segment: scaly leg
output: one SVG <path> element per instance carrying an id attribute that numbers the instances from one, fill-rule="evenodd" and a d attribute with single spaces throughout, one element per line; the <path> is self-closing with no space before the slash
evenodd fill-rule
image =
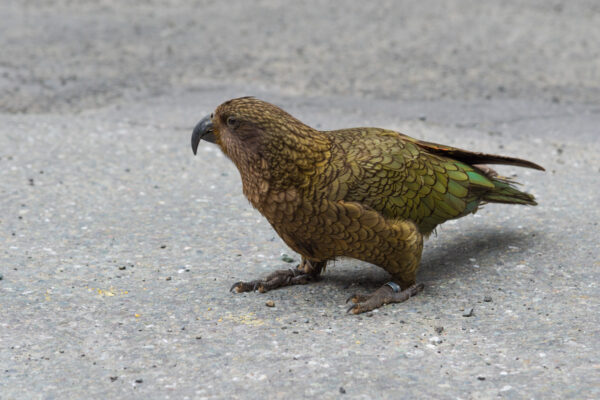
<path id="1" fill-rule="evenodd" d="M 402 290 L 400 286 L 392 281 L 385 284 L 370 295 L 352 295 L 346 302 L 352 301 L 354 304 L 346 311 L 357 314 L 373 310 L 386 304 L 403 302 L 414 296 L 423 290 L 424 286 L 423 284 L 414 284 Z"/>
<path id="2" fill-rule="evenodd" d="M 306 284 L 315 281 L 319 278 L 321 272 L 326 265 L 326 261 L 318 262 L 312 262 L 303 258 L 301 263 L 297 265 L 295 269 L 277 270 L 267 276 L 266 278 L 247 282 L 240 281 L 233 284 L 229 291 L 237 293 L 252 291 L 258 291 L 263 293 L 280 287 L 301 284 Z"/>

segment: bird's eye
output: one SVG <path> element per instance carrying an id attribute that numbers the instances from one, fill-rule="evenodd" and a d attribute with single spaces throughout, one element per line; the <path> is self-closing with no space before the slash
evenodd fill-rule
<path id="1" fill-rule="evenodd" d="M 229 127 L 235 127 L 237 125 L 237 121 L 233 116 L 232 118 L 231 116 L 227 118 L 226 122 Z"/>

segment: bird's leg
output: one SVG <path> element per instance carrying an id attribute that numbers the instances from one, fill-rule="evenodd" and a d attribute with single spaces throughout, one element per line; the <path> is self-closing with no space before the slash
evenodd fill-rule
<path id="1" fill-rule="evenodd" d="M 237 293 L 252 291 L 258 291 L 263 293 L 280 287 L 301 284 L 306 284 L 317 280 L 321 272 L 326 265 L 326 261 L 313 262 L 303 258 L 301 262 L 293 269 L 281 270 L 277 270 L 267 276 L 266 278 L 247 282 L 240 281 L 233 284 L 229 291 Z"/>
<path id="2" fill-rule="evenodd" d="M 386 304 L 403 302 L 414 296 L 423 290 L 424 286 L 423 284 L 416 284 L 406 285 L 402 283 L 400 285 L 393 281 L 389 281 L 370 295 L 358 295 L 356 294 L 347 299 L 347 302 L 352 301 L 354 304 L 347 311 L 357 314 L 373 310 Z"/>
<path id="3" fill-rule="evenodd" d="M 384 285 L 370 295 L 352 295 L 348 300 L 354 303 L 347 311 L 357 314 L 375 309 L 386 304 L 403 302 L 423 290 L 424 285 L 415 283 L 416 275 L 420 262 L 423 246 L 423 237 L 418 228 L 413 222 L 400 220 L 388 219 L 373 210 L 359 208 L 355 210 L 356 206 L 349 203 L 342 203 L 338 207 L 343 207 L 343 211 L 337 211 L 338 215 L 346 214 L 354 216 L 358 226 L 353 228 L 352 222 L 348 223 L 348 231 L 354 228 L 359 233 L 354 235 L 350 233 L 340 238 L 337 243 L 345 244 L 346 248 L 345 255 L 375 264 L 383 268 L 392 275 L 392 281 Z M 360 238 L 362 232 L 364 238 Z M 358 242 L 355 236 L 359 237 Z"/>

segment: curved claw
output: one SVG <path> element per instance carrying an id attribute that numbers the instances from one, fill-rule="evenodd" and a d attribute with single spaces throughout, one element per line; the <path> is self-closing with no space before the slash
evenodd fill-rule
<path id="1" fill-rule="evenodd" d="M 260 290 L 259 286 L 263 283 L 259 281 L 249 281 L 251 282 L 238 281 L 231 286 L 230 291 L 230 292 L 237 293 L 252 291 Z"/>
<path id="2" fill-rule="evenodd" d="M 365 295 L 357 294 L 355 293 L 347 299 L 346 300 L 346 304 L 350 301 L 357 304 L 360 303 L 362 303 L 368 300 L 371 296 L 372 295 Z"/>
<path id="3" fill-rule="evenodd" d="M 357 308 L 357 304 L 353 304 L 353 305 L 349 307 L 346 311 L 346 313 L 350 313 L 353 309 Z"/>
<path id="4" fill-rule="evenodd" d="M 260 293 L 265 293 L 268 291 L 264 289 L 266 288 L 265 287 L 263 283 L 264 282 L 256 282 L 253 287 L 253 291 L 257 291 Z"/>
<path id="5" fill-rule="evenodd" d="M 243 284 L 243 282 L 241 281 L 239 281 L 235 283 L 230 287 L 229 291 L 233 293 L 240 293 L 237 290 L 238 285 Z"/>

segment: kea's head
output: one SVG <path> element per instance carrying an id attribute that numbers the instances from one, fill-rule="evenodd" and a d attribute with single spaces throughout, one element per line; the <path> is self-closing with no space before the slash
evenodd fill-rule
<path id="1" fill-rule="evenodd" d="M 293 136 L 305 137 L 315 131 L 301 122 L 280 108 L 264 101 L 251 97 L 241 97 L 224 102 L 211 114 L 203 118 L 194 128 L 191 140 L 192 149 L 195 155 L 201 139 L 206 141 L 218 144 L 225 154 L 234 160 L 238 154 L 250 152 L 257 154 L 263 153 L 267 147 L 271 150 L 294 141 Z"/>

